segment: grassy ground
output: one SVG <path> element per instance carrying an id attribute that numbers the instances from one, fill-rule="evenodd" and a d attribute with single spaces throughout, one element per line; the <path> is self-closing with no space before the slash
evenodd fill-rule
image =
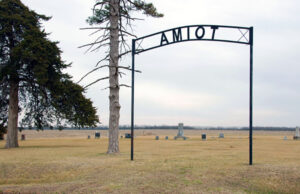
<path id="1" fill-rule="evenodd" d="M 300 193 L 300 141 L 293 141 L 289 135 L 289 140 L 283 140 L 283 135 L 276 133 L 256 133 L 254 137 L 254 166 L 248 166 L 248 141 L 246 132 L 225 133 L 225 139 L 217 139 L 217 132 L 212 132 L 206 141 L 201 140 L 199 134 L 192 132 L 185 132 L 190 135 L 188 140 L 164 140 L 164 135 L 175 132 L 162 131 L 161 140 L 156 141 L 154 136 L 145 136 L 151 132 L 141 132 L 144 136 L 137 136 L 135 143 L 135 161 L 130 161 L 130 140 L 120 139 L 121 154 L 109 156 L 105 154 L 107 147 L 107 138 L 102 138 L 98 140 L 92 139 L 88 140 L 84 137 L 52 138 L 46 139 L 32 138 L 25 141 L 20 141 L 20 148 L 8 150 L 2 149 L 5 142 L 0 142 L 0 192 L 7 193 L 97 193 L 296 193 Z M 156 130 L 156 134 L 161 133 Z"/>

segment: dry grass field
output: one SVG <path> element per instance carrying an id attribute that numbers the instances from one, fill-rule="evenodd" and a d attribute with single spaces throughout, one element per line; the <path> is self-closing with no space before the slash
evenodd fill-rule
<path id="1" fill-rule="evenodd" d="M 185 130 L 185 136 L 189 136 L 189 140 L 172 140 L 177 130 L 160 130 L 146 131 L 138 130 L 135 142 L 135 160 L 130 162 L 130 139 L 120 139 L 120 145 L 121 153 L 116 155 L 106 155 L 107 139 L 105 132 L 101 131 L 102 136 L 99 140 L 93 139 L 93 131 L 46 131 L 42 132 L 30 131 L 23 132 L 26 136 L 26 141 L 20 141 L 20 148 L 8 150 L 3 149 L 5 141 L 0 142 L 0 193 L 144 193 L 296 193 L 300 193 L 300 141 L 292 141 L 292 132 L 254 132 L 254 166 L 248 166 L 248 134 L 244 131 L 224 131 L 225 139 L 218 139 L 218 131 L 193 131 Z M 202 141 L 200 136 L 203 132 L 209 136 L 206 141 Z M 160 140 L 155 140 L 156 135 L 160 135 Z M 169 136 L 169 140 L 164 139 L 165 134 Z M 87 140 L 87 135 L 92 135 L 91 139 Z M 288 136 L 288 140 L 283 140 L 284 136 Z M 122 135 L 126 131 L 121 131 Z"/>

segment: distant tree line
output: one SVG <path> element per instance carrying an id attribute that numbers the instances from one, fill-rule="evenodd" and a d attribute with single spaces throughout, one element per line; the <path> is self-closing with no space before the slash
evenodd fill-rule
<path id="1" fill-rule="evenodd" d="M 295 128 L 291 127 L 264 127 L 256 126 L 258 127 L 253 127 L 253 130 L 258 131 L 295 131 Z M 248 131 L 249 129 L 249 127 L 211 127 L 201 128 L 200 126 L 200 129 L 215 130 L 241 130 Z"/>
<path id="2" fill-rule="evenodd" d="M 87 127 L 85 128 L 74 127 L 70 127 L 62 126 L 54 127 L 50 126 L 52 127 L 45 127 L 42 129 L 38 129 L 34 127 L 27 127 L 25 128 L 19 127 L 19 131 L 26 130 L 107 130 L 110 128 L 107 126 Z M 184 126 L 184 129 L 189 130 L 231 130 L 244 131 L 248 131 L 250 127 L 208 127 Z M 173 130 L 178 128 L 178 126 L 174 125 L 136 125 L 134 130 L 157 130 L 161 129 L 166 130 Z M 295 131 L 295 128 L 289 127 L 264 127 L 256 126 L 258 127 L 253 127 L 253 130 L 258 131 Z M 121 125 L 119 130 L 127 130 L 131 129 L 131 125 Z"/>

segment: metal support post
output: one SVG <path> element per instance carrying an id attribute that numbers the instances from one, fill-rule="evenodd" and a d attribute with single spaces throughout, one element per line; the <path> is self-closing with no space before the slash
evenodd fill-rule
<path id="1" fill-rule="evenodd" d="M 133 39 L 132 42 L 132 76 L 131 93 L 131 159 L 133 162 L 134 158 L 134 87 L 135 79 L 134 81 L 135 75 L 134 76 L 135 72 L 135 39 Z"/>
<path id="2" fill-rule="evenodd" d="M 248 30 L 250 30 L 250 99 L 249 116 L 249 165 L 252 165 L 253 161 L 253 27 L 252 27 Z"/>

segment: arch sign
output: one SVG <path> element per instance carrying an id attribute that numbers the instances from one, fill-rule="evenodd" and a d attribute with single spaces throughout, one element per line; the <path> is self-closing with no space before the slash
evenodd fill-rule
<path id="1" fill-rule="evenodd" d="M 146 51 L 173 44 L 182 42 L 193 41 L 211 41 L 233 43 L 248 45 L 250 46 L 250 65 L 249 108 L 249 165 L 252 165 L 252 133 L 253 129 L 252 125 L 253 121 L 253 27 L 228 26 L 218 25 L 190 25 L 188 26 L 183 26 L 166 30 L 145 36 L 132 40 L 132 67 L 131 108 L 131 160 L 133 160 L 134 152 L 134 96 L 135 62 L 135 55 L 139 54 Z"/>

